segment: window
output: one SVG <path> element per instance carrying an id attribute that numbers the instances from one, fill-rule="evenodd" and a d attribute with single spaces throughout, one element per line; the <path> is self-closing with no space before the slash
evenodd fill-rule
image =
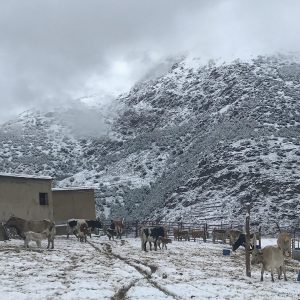
<path id="1" fill-rule="evenodd" d="M 49 204 L 48 199 L 48 193 L 39 193 L 39 201 L 40 205 L 47 205 Z"/>

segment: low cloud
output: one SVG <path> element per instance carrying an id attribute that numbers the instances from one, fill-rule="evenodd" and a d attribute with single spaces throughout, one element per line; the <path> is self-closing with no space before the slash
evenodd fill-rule
<path id="1" fill-rule="evenodd" d="M 133 84 L 142 79 L 156 74 L 155 70 L 162 70 L 169 58 L 181 55 L 191 55 L 207 59 L 220 57 L 226 59 L 243 58 L 260 54 L 270 54 L 278 52 L 299 51 L 300 43 L 298 36 L 300 29 L 298 14 L 300 2 L 296 0 L 279 1 L 279 0 L 254 1 L 222 0 L 211 1 L 191 0 L 187 1 L 175 0 L 131 0 L 117 1 L 91 0 L 87 1 L 73 0 L 50 0 L 42 1 L 36 0 L 18 1 L 3 1 L 0 5 L 0 97 L 1 101 L 0 122 L 6 121 L 15 114 L 32 107 L 46 107 L 63 105 L 73 99 L 90 94 L 98 94 L 109 99 L 129 89 Z"/>

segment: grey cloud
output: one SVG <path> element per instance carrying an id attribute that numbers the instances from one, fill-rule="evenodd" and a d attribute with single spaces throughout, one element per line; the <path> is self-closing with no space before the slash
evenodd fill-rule
<path id="1" fill-rule="evenodd" d="M 0 96 L 1 101 L 0 122 L 27 108 L 39 106 L 63 104 L 76 97 L 91 93 L 108 94 L 114 95 L 129 88 L 137 81 L 154 76 L 168 64 L 167 58 L 183 54 L 189 54 L 206 58 L 222 57 L 231 58 L 282 51 L 299 51 L 300 45 L 298 37 L 300 26 L 297 14 L 300 7 L 300 2 L 296 0 L 281 1 L 277 0 L 256 1 L 223 0 L 210 1 L 192 0 L 187 1 L 177 0 L 92 0 L 87 1 L 73 0 L 33 0 L 19 1 L 1 1 L 0 8 Z"/>

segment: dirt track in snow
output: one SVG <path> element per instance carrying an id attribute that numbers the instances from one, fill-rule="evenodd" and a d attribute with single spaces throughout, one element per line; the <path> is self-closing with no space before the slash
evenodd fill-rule
<path id="1" fill-rule="evenodd" d="M 69 240 L 59 236 L 56 240 L 56 249 L 49 251 L 45 249 L 39 250 L 33 244 L 31 250 L 24 249 L 22 240 L 12 240 L 8 242 L 1 242 L 0 247 L 1 262 L 0 266 L 1 270 L 0 274 L 1 296 L 6 299 L 112 299 L 116 300 L 129 299 L 255 299 L 300 299 L 300 293 L 299 282 L 296 281 L 299 262 L 289 260 L 287 264 L 288 268 L 288 282 L 281 281 L 275 279 L 275 283 L 271 282 L 269 273 L 266 274 L 264 283 L 260 282 L 260 267 L 252 268 L 252 278 L 246 277 L 244 267 L 244 253 L 242 249 L 232 256 L 222 256 L 222 249 L 227 246 L 219 244 L 192 242 L 175 242 L 170 245 L 168 250 L 161 250 L 143 253 L 140 249 L 140 241 L 136 239 L 126 239 L 122 241 L 109 241 L 104 237 L 94 237 L 86 244 L 80 244 L 74 237 Z"/>

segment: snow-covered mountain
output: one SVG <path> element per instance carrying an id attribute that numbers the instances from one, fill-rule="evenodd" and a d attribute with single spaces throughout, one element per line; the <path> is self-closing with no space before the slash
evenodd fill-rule
<path id="1" fill-rule="evenodd" d="M 300 64 L 296 57 L 277 56 L 273 57 L 259 57 L 248 62 L 236 61 L 231 63 L 217 64 L 213 62 L 203 65 L 197 59 L 189 60 L 185 59 L 174 64 L 170 70 L 158 78 L 137 84 L 128 94 L 119 97 L 113 109 L 82 107 L 76 109 L 56 110 L 45 113 L 33 111 L 24 113 L 17 119 L 3 125 L 0 130 L 0 172 L 33 173 L 53 176 L 57 186 L 93 185 L 97 190 L 98 213 L 117 215 L 125 214 L 127 218 L 142 218 L 147 217 L 171 220 L 198 220 L 222 221 L 244 220 L 245 202 L 252 202 L 252 219 L 270 225 L 274 219 L 281 223 L 294 224 L 299 221 L 300 195 Z"/>

